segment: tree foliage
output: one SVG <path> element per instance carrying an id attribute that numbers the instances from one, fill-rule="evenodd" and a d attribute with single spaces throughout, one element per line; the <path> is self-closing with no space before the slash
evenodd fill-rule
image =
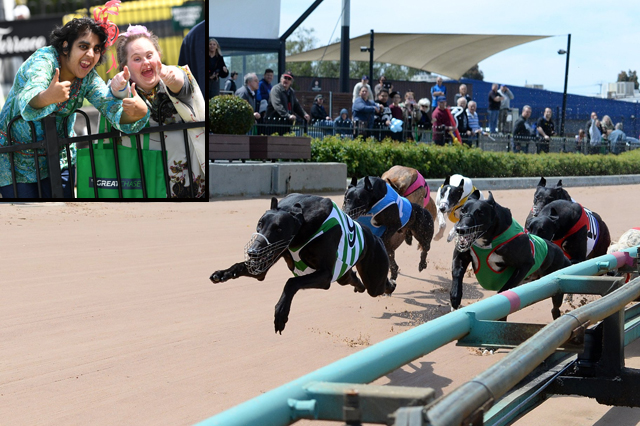
<path id="1" fill-rule="evenodd" d="M 635 70 L 630 70 L 626 73 L 624 70 L 619 73 L 617 78 L 617 82 L 633 82 L 634 84 L 634 89 L 638 89 L 639 85 L 637 73 Z"/>
<path id="2" fill-rule="evenodd" d="M 479 69 L 479 65 L 477 64 L 476 64 L 462 75 L 463 78 L 467 78 L 472 79 L 483 81 L 484 80 L 484 76 L 483 72 Z"/>

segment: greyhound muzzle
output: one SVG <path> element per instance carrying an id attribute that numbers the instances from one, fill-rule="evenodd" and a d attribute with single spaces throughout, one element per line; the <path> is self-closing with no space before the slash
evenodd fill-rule
<path id="1" fill-rule="evenodd" d="M 456 249 L 460 252 L 465 252 L 469 250 L 472 244 L 482 236 L 486 232 L 481 229 L 482 225 L 476 225 L 472 226 L 467 226 L 455 227 L 456 234 L 454 240 Z"/>
<path id="2" fill-rule="evenodd" d="M 360 217 L 367 213 L 369 209 L 367 207 L 363 206 L 350 209 L 346 209 L 346 205 L 343 205 L 342 209 L 344 213 L 348 215 L 351 219 L 356 220 Z"/>
<path id="3" fill-rule="evenodd" d="M 274 243 L 270 243 L 265 235 L 258 233 L 253 233 L 249 242 L 244 246 L 245 259 L 245 263 L 247 267 L 247 271 L 252 275 L 259 275 L 266 271 L 277 261 L 279 257 L 289 245 L 292 239 L 279 241 Z M 258 245 L 260 239 L 265 241 L 267 245 Z"/>

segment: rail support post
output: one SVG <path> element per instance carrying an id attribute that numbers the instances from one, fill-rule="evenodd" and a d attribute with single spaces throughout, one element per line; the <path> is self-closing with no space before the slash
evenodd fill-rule
<path id="1" fill-rule="evenodd" d="M 51 187 L 51 194 L 53 198 L 62 198 L 64 197 L 62 185 L 62 180 L 60 166 L 60 160 L 55 113 L 46 116 L 43 120 L 47 163 Z M 67 159 L 69 168 L 71 171 L 71 158 Z"/>

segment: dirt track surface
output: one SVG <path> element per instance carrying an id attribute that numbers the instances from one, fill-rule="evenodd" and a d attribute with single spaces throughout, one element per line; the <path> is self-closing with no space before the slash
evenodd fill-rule
<path id="1" fill-rule="evenodd" d="M 0 204 L 0 224 L 2 271 L 0 293 L 0 425 L 191 425 L 373 344 L 449 312 L 450 265 L 453 246 L 443 240 L 432 243 L 427 270 L 417 273 L 418 251 L 403 244 L 395 255 L 402 272 L 394 296 L 373 298 L 334 283 L 329 291 L 316 290 L 300 291 L 294 298 L 289 321 L 282 335 L 273 332 L 273 310 L 286 280 L 291 276 L 283 261 L 275 265 L 263 282 L 245 278 L 215 285 L 208 280 L 211 273 L 242 260 L 242 253 L 259 217 L 269 206 L 268 198 L 226 199 L 204 204 Z M 439 395 L 447 393 L 498 361 L 507 351 L 484 356 L 476 350 L 449 344 L 376 381 L 380 384 L 433 387 Z M 640 410 L 602 406 L 585 398 L 567 397 L 551 399 L 516 424 L 520 425 L 635 425 L 640 423 Z M 602 215 L 615 239 L 638 222 L 640 185 L 611 187 L 568 188 L 571 196 Z M 511 209 L 516 219 L 522 223 L 531 205 L 533 190 L 494 191 L 497 202 Z M 508 317 L 510 321 L 546 323 L 550 320 L 551 301 L 545 301 Z M 466 277 L 463 305 L 493 294 L 480 288 L 473 277 Z M 626 349 L 627 366 L 640 367 L 640 345 L 634 343 Z M 303 421 L 300 425 L 339 423 Z M 341 205 L 341 193 L 330 197 Z"/>

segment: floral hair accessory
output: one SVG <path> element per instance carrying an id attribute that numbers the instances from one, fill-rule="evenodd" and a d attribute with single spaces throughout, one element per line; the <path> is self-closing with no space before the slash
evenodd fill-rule
<path id="1" fill-rule="evenodd" d="M 151 37 L 151 35 L 146 27 L 141 25 L 130 25 L 125 33 L 121 33 L 119 36 L 129 37 L 134 35 L 141 34 L 145 35 L 147 37 Z"/>
<path id="2" fill-rule="evenodd" d="M 117 16 L 119 12 L 120 0 L 109 0 L 104 7 L 95 7 L 93 12 L 95 21 L 104 28 L 107 35 L 105 46 L 107 48 L 113 45 L 119 34 L 119 27 L 108 19 L 109 15 Z M 116 65 L 115 57 L 112 53 L 112 65 L 106 73 L 110 72 Z"/>

